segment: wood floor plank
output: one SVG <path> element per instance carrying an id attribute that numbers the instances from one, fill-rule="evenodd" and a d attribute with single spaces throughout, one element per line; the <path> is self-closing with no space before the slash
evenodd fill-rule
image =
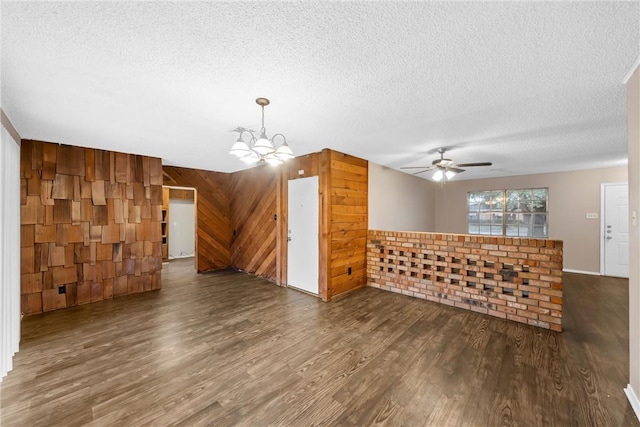
<path id="1" fill-rule="evenodd" d="M 21 347 L 14 360 L 14 368 L 0 385 L 0 426 L 103 426 L 214 425 L 218 426 L 379 425 L 541 426 L 554 425 L 639 425 L 623 392 L 628 376 L 628 284 L 626 280 L 566 274 L 564 330 L 561 334 L 371 288 L 362 289 L 330 303 L 247 274 L 229 270 L 197 275 L 192 259 L 165 263 L 162 273 L 163 288 L 159 291 L 133 295 L 24 318 Z"/>

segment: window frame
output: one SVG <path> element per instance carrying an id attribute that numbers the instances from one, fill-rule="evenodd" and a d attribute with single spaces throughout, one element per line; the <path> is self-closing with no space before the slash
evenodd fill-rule
<path id="1" fill-rule="evenodd" d="M 475 190 L 467 191 L 466 202 L 467 206 L 466 213 L 466 226 L 467 234 L 483 236 L 495 236 L 515 238 L 532 238 L 549 239 L 549 187 L 536 187 L 534 188 L 496 189 L 488 190 Z M 546 195 L 545 200 L 545 210 L 540 212 L 532 211 L 524 211 L 517 212 L 508 210 L 508 200 L 507 196 L 509 192 L 530 192 L 532 193 L 537 190 L 544 190 Z M 543 225 L 543 229 L 546 233 L 543 237 L 533 235 L 533 226 L 529 226 L 527 235 L 507 235 L 508 223 L 508 216 L 514 214 L 531 214 L 530 225 L 536 216 L 544 216 L 545 220 Z M 471 194 L 484 193 L 488 195 L 491 202 L 497 192 L 501 193 L 502 210 L 490 209 L 485 211 L 481 210 L 480 205 L 483 202 L 478 202 L 477 210 L 471 211 Z M 485 215 L 490 214 L 489 227 L 489 233 L 482 233 L 482 228 L 480 218 L 483 213 Z M 493 217 L 498 214 L 501 215 L 501 234 L 494 234 Z M 470 227 L 472 224 L 470 218 L 473 213 L 477 214 L 477 231 L 472 233 Z"/>

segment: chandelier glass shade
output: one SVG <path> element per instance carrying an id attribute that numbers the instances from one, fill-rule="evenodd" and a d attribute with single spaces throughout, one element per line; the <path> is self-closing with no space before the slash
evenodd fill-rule
<path id="1" fill-rule="evenodd" d="M 445 182 L 443 181 L 451 180 L 456 174 L 455 172 L 448 170 L 444 171 L 440 168 L 433 174 L 432 179 L 436 181 L 440 181 Z"/>
<path id="2" fill-rule="evenodd" d="M 294 157 L 293 153 L 288 144 L 283 134 L 276 134 L 270 139 L 266 134 L 266 130 L 264 124 L 264 107 L 271 102 L 265 98 L 257 98 L 256 103 L 261 106 L 262 112 L 262 125 L 259 137 L 256 137 L 251 130 L 243 128 L 238 128 L 235 130 L 239 133 L 238 138 L 231 148 L 229 153 L 237 157 L 242 161 L 250 164 L 261 163 L 268 163 L 275 166 L 280 164 Z M 282 142 L 277 148 L 274 141 L 278 137 L 282 138 Z M 249 134 L 250 138 L 248 142 L 244 142 L 243 135 Z"/>

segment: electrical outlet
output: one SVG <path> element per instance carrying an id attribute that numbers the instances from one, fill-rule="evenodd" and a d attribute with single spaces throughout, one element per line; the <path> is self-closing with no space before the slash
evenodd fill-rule
<path id="1" fill-rule="evenodd" d="M 64 285 L 62 285 L 58 287 L 58 293 L 61 294 L 66 294 L 66 286 Z"/>
<path id="2" fill-rule="evenodd" d="M 305 171 L 303 169 L 299 169 L 301 170 L 298 170 L 298 175 L 304 175 Z"/>

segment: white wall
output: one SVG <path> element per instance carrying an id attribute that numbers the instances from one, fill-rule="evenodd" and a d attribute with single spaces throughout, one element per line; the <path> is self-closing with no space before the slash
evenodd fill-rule
<path id="1" fill-rule="evenodd" d="M 460 181 L 452 181 L 436 191 L 436 232 L 467 233 L 467 195 L 468 191 L 531 188 L 549 188 L 549 238 L 564 240 L 564 269 L 600 274 L 600 219 L 586 219 L 586 213 L 601 213 L 601 183 L 627 182 L 627 167 L 614 167 L 608 168 L 495 178 Z"/>
<path id="2" fill-rule="evenodd" d="M 640 227 L 630 219 L 630 250 L 629 305 L 629 353 L 630 375 L 629 385 L 625 390 L 636 414 L 640 419 L 640 403 L 638 399 L 638 393 L 640 393 Z M 635 211 L 636 215 L 640 215 L 640 68 L 636 67 L 635 71 L 627 83 L 628 133 L 629 207 L 630 214 Z"/>
<path id="3" fill-rule="evenodd" d="M 0 381 L 13 368 L 12 361 L 13 356 L 18 350 L 20 339 L 20 322 L 21 318 L 20 307 L 20 154 L 19 141 L 15 141 L 8 129 L 8 120 L 3 112 L 0 147 L 0 335 Z"/>
<path id="4" fill-rule="evenodd" d="M 376 230 L 405 231 L 435 231 L 435 216 L 434 193 L 437 184 L 425 179 L 420 178 L 369 162 L 369 187 L 368 191 L 369 199 L 368 215 L 369 219 L 369 229 Z"/>
<path id="5" fill-rule="evenodd" d="M 169 259 L 186 257 L 195 255 L 195 217 L 194 200 L 169 199 L 169 234 L 168 241 L 169 247 Z"/>

